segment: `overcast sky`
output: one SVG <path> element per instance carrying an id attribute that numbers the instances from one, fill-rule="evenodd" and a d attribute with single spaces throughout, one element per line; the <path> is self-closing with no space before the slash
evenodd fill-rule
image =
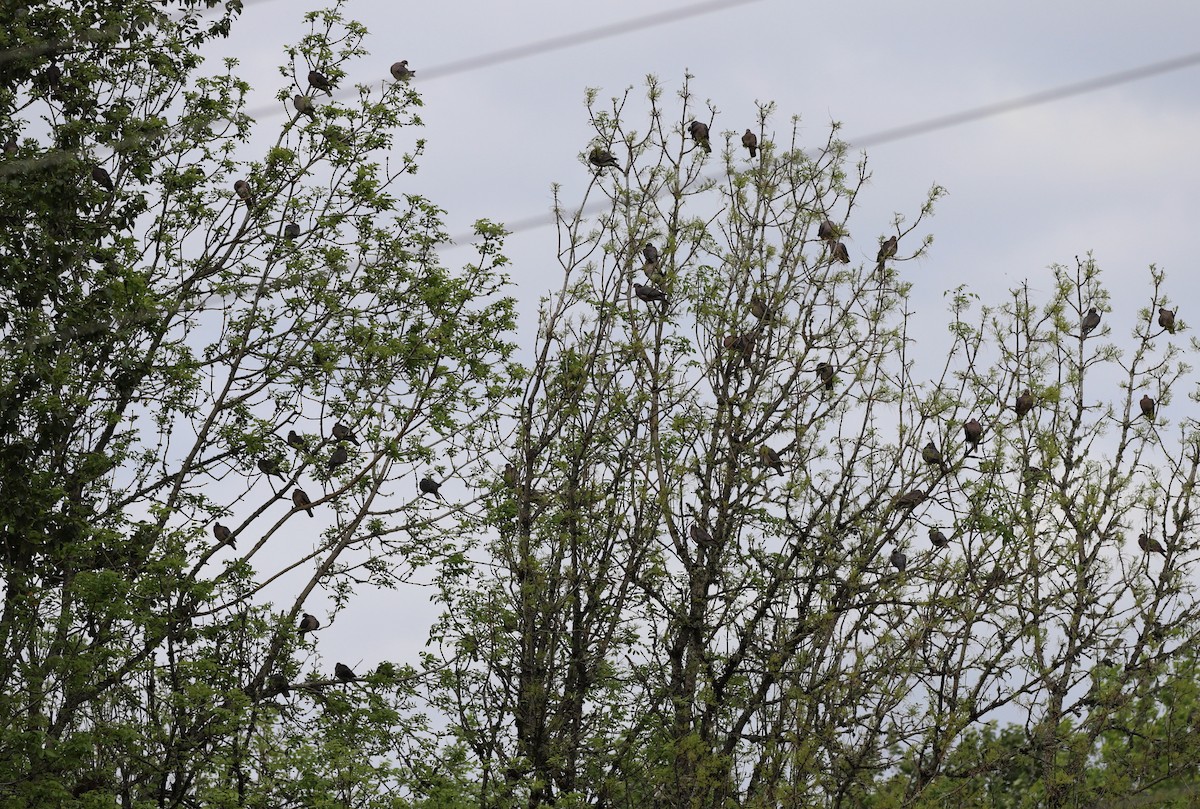
<path id="1" fill-rule="evenodd" d="M 551 183 L 563 183 L 566 202 L 576 201 L 590 177 L 578 160 L 591 135 L 583 102 L 585 87 L 598 87 L 604 100 L 656 74 L 671 93 L 690 70 L 694 95 L 721 110 L 712 132 L 740 132 L 755 124 L 756 101 L 777 103 L 776 132 L 785 135 L 792 115 L 801 115 L 806 140 L 819 146 L 835 119 L 847 140 L 1200 51 L 1200 2 L 1084 2 L 977 4 L 951 0 L 902 4 L 880 0 L 816 4 L 762 0 L 490 67 L 422 77 L 460 60 L 690 5 L 609 0 L 603 3 L 347 0 L 345 12 L 371 30 L 368 56 L 346 81 L 378 84 L 395 60 L 408 59 L 426 106 L 421 112 L 428 145 L 419 174 L 397 190 L 421 193 L 446 210 L 450 232 L 464 234 L 479 217 L 509 223 L 549 212 Z M 870 147 L 873 178 L 851 223 L 854 258 L 871 256 L 894 211 L 915 213 L 934 182 L 949 190 L 925 228 L 936 240 L 926 258 L 903 265 L 902 276 L 914 282 L 913 306 L 935 349 L 945 344 L 945 291 L 965 282 L 987 303 L 1002 304 L 1005 290 L 1028 279 L 1035 294 L 1051 292 L 1049 266 L 1093 250 L 1113 294 L 1113 337 L 1127 335 L 1148 295 L 1147 266 L 1153 262 L 1168 273 L 1167 290 L 1186 322 L 1199 279 L 1194 245 L 1200 217 L 1200 66 Z M 326 658 L 371 668 L 382 658 L 414 663 L 431 613 L 422 589 L 360 596 L 319 643 Z M 304 35 L 303 12 L 324 6 L 311 0 L 247 0 L 247 12 L 212 58 L 236 53 L 255 92 L 251 107 L 274 106 L 284 46 Z M 528 348 L 534 334 L 528 314 L 555 281 L 554 229 L 529 228 L 511 236 L 506 249 L 525 319 L 519 341 Z M 467 251 L 446 251 L 445 262 L 453 267 L 471 258 Z M 1178 409 L 1195 408 L 1184 396 L 1175 397 Z M 324 617 L 323 604 L 315 600 L 308 610 Z M 268 131 L 281 119 L 262 117 Z M 379 631 L 382 616 L 395 633 Z"/>

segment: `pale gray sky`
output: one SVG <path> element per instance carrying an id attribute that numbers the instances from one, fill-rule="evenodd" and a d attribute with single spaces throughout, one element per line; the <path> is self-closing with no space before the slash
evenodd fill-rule
<path id="1" fill-rule="evenodd" d="M 1024 0 L 1002 4 L 866 0 L 819 4 L 766 0 L 491 67 L 424 79 L 423 72 L 466 58 L 689 5 L 619 0 L 595 3 L 347 0 L 344 11 L 370 29 L 369 56 L 345 83 L 378 83 L 394 60 L 408 59 L 417 76 L 428 148 L 419 174 L 399 190 L 424 194 L 447 211 L 450 232 L 463 234 L 478 217 L 509 222 L 548 212 L 551 183 L 561 182 L 567 202 L 577 199 L 590 177 L 577 158 L 589 141 L 583 89 L 597 86 L 605 99 L 655 73 L 671 92 L 689 69 L 694 94 L 721 109 L 713 134 L 755 125 L 755 101 L 777 102 L 776 132 L 788 132 L 790 115 L 799 114 L 814 146 L 824 141 L 830 120 L 841 121 L 847 139 L 1196 52 L 1200 5 L 1189 0 L 1144 3 Z M 903 265 L 903 276 L 914 282 L 913 304 L 935 354 L 946 344 L 944 291 L 965 282 L 993 305 L 1025 278 L 1038 293 L 1051 291 L 1048 266 L 1094 250 L 1113 295 L 1113 337 L 1127 335 L 1148 293 L 1146 265 L 1155 263 L 1169 274 L 1167 288 L 1185 322 L 1199 281 L 1192 247 L 1200 217 L 1200 66 L 869 148 L 874 177 L 851 224 L 853 257 L 871 257 L 894 211 L 914 212 L 934 182 L 949 190 L 926 227 L 936 238 L 928 257 Z M 333 631 L 319 635 L 324 657 L 370 668 L 381 658 L 412 662 L 425 640 L 428 591 L 417 588 L 358 597 Z M 241 59 L 258 107 L 275 105 L 283 46 L 304 34 L 303 13 L 321 5 L 308 0 L 253 0 L 225 47 Z M 548 227 L 517 232 L 506 248 L 525 318 L 519 340 L 530 346 L 535 302 L 555 283 L 554 230 Z M 450 267 L 470 258 L 467 251 L 447 251 Z M 262 117 L 261 126 L 270 131 L 282 117 Z M 1178 409 L 1195 408 L 1184 396 L 1175 397 Z M 315 600 L 308 609 L 324 618 L 323 604 Z"/>

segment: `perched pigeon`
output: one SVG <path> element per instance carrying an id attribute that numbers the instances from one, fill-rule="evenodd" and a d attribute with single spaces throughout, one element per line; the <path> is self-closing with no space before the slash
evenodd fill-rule
<path id="1" fill-rule="evenodd" d="M 926 464 L 938 466 L 940 469 L 945 470 L 946 466 L 941 452 L 931 439 L 922 449 L 922 459 Z"/>
<path id="2" fill-rule="evenodd" d="M 314 105 L 312 101 L 307 95 L 297 94 L 293 98 L 293 104 L 296 110 L 300 113 L 306 115 L 312 120 L 316 120 L 316 114 Z"/>
<path id="3" fill-rule="evenodd" d="M 821 362 L 815 367 L 815 372 L 819 380 L 827 391 L 832 391 L 834 387 L 834 381 L 836 370 L 833 366 L 825 362 Z"/>
<path id="4" fill-rule="evenodd" d="M 441 484 L 428 477 L 423 477 L 419 482 L 419 489 L 422 494 L 431 494 L 440 500 L 445 500 L 439 491 Z"/>
<path id="5" fill-rule="evenodd" d="M 590 163 L 598 169 L 602 169 L 608 167 L 613 167 L 620 169 L 621 167 L 616 157 L 607 149 L 600 147 L 594 147 L 589 156 Z"/>
<path id="6" fill-rule="evenodd" d="M 695 522 L 688 531 L 691 539 L 700 545 L 708 545 L 713 543 L 713 538 L 709 531 L 701 524 Z"/>
<path id="7" fill-rule="evenodd" d="M 1139 403 L 1140 409 L 1143 415 L 1151 420 L 1154 417 L 1156 404 L 1154 399 L 1148 395 L 1143 395 Z"/>
<path id="8" fill-rule="evenodd" d="M 286 239 L 290 241 L 297 239 L 301 233 L 301 229 L 299 225 L 295 223 L 287 223 L 284 228 L 283 234 Z"/>
<path id="9" fill-rule="evenodd" d="M 315 516 L 311 508 L 311 501 L 307 494 L 298 486 L 293 490 L 292 497 L 294 505 L 297 509 L 304 509 L 310 518 Z"/>
<path id="10" fill-rule="evenodd" d="M 898 238 L 894 235 L 882 242 L 877 255 L 877 269 L 882 269 L 887 260 L 895 256 L 898 248 Z"/>
<path id="11" fill-rule="evenodd" d="M 236 548 L 236 543 L 233 538 L 232 531 L 227 527 L 218 522 L 214 524 L 213 532 L 214 536 L 221 545 L 228 544 L 231 548 Z"/>
<path id="12" fill-rule="evenodd" d="M 1035 401 L 1030 389 L 1025 389 L 1021 395 L 1017 397 L 1015 404 L 1015 409 L 1018 420 L 1022 418 L 1030 412 L 1034 405 Z"/>
<path id="13" fill-rule="evenodd" d="M 769 311 L 766 302 L 756 294 L 751 297 L 749 305 L 751 313 L 760 321 L 768 319 Z"/>
<path id="14" fill-rule="evenodd" d="M 741 139 L 742 145 L 748 149 L 750 158 L 754 159 L 757 154 L 758 141 L 757 136 L 753 133 L 751 129 L 747 128 Z"/>
<path id="15" fill-rule="evenodd" d="M 978 445 L 982 438 L 983 428 L 980 422 L 976 419 L 972 419 L 963 424 L 965 441 L 970 445 L 968 451 Z"/>
<path id="16" fill-rule="evenodd" d="M 260 458 L 257 463 L 257 467 L 264 475 L 271 476 L 276 476 L 282 479 L 286 478 L 282 472 L 279 459 L 275 458 Z"/>
<path id="17" fill-rule="evenodd" d="M 904 510 L 911 511 L 923 502 L 927 497 L 927 493 L 923 490 L 919 489 L 915 489 L 892 497 L 890 503 L 891 507 L 895 510 Z"/>
<path id="18" fill-rule="evenodd" d="M 1139 534 L 1138 543 L 1139 547 L 1146 553 L 1158 553 L 1166 556 L 1166 551 L 1162 544 L 1157 540 L 1148 536 L 1145 532 Z"/>
<path id="19" fill-rule="evenodd" d="M 825 219 L 820 224 L 818 230 L 818 236 L 822 241 L 833 242 L 837 240 L 838 230 L 831 220 Z"/>
<path id="20" fill-rule="evenodd" d="M 331 96 L 334 85 L 326 75 L 316 70 L 310 70 L 307 77 L 310 86 L 325 92 Z"/>
<path id="21" fill-rule="evenodd" d="M 302 450 L 307 448 L 306 442 L 293 430 L 289 430 L 286 442 L 289 446 L 295 449 Z"/>
<path id="22" fill-rule="evenodd" d="M 889 560 L 894 567 L 900 572 L 904 572 L 907 565 L 907 556 L 898 549 L 895 549 L 890 555 Z"/>
<path id="23" fill-rule="evenodd" d="M 711 148 L 709 134 L 709 129 L 707 125 L 698 121 L 692 121 L 688 127 L 688 131 L 695 142 L 703 148 L 706 152 L 711 153 Z"/>
<path id="24" fill-rule="evenodd" d="M 300 634 L 317 630 L 320 626 L 319 620 L 314 616 L 304 612 L 299 623 L 298 629 Z"/>
<path id="25" fill-rule="evenodd" d="M 1084 338 L 1097 327 L 1101 321 L 1101 315 L 1095 307 L 1091 307 L 1083 319 L 1081 327 L 1081 334 Z"/>
<path id="26" fill-rule="evenodd" d="M 668 298 L 664 292 L 652 286 L 635 283 L 633 286 L 636 296 L 641 300 L 648 303 L 652 302 L 661 301 L 666 306 L 668 302 Z"/>
<path id="27" fill-rule="evenodd" d="M 1167 309 L 1164 307 L 1159 309 L 1158 322 L 1160 326 L 1171 334 L 1175 334 L 1175 311 Z"/>
<path id="28" fill-rule="evenodd" d="M 115 186 L 111 177 L 107 170 L 100 166 L 96 166 L 92 169 L 91 174 L 93 181 L 102 187 L 108 192 L 111 193 L 115 190 Z"/>
<path id="29" fill-rule="evenodd" d="M 349 667 L 339 661 L 335 666 L 335 675 L 337 679 L 343 682 L 351 682 L 357 680 L 357 677 Z"/>
<path id="30" fill-rule="evenodd" d="M 332 435 L 338 441 L 349 441 L 357 447 L 360 443 L 353 433 L 352 429 L 337 421 L 332 429 Z"/>
<path id="31" fill-rule="evenodd" d="M 391 65 L 390 71 L 393 78 L 397 81 L 407 81 L 415 75 L 415 71 L 408 69 L 408 60 L 402 60 Z"/>
<path id="32" fill-rule="evenodd" d="M 252 191 L 249 183 L 243 179 L 239 179 L 234 184 L 234 188 L 235 192 L 240 199 L 247 202 L 247 204 L 252 204 Z"/>
<path id="33" fill-rule="evenodd" d="M 759 449 L 759 456 L 761 461 L 764 466 L 771 468 L 778 474 L 783 474 L 783 469 L 780 457 L 775 451 L 766 445 L 762 445 Z"/>
<path id="34" fill-rule="evenodd" d="M 345 465 L 348 461 L 348 452 L 344 446 L 339 444 L 335 450 L 331 455 L 328 462 L 328 470 L 331 472 L 341 465 Z"/>
<path id="35" fill-rule="evenodd" d="M 936 528 L 931 528 L 929 531 L 929 537 L 932 545 L 936 548 L 941 548 L 945 547 L 949 544 L 949 540 L 943 532 Z"/>
<path id="36" fill-rule="evenodd" d="M 851 260 L 848 251 L 848 249 L 843 242 L 839 241 L 834 244 L 832 251 L 832 255 L 834 259 L 842 263 L 848 264 Z"/>
<path id="37" fill-rule="evenodd" d="M 659 251 L 653 243 L 647 242 L 642 249 L 642 254 L 647 264 L 658 266 L 660 255 Z"/>
<path id="38" fill-rule="evenodd" d="M 516 488 L 518 483 L 518 472 L 516 467 L 511 463 L 506 463 L 503 474 L 503 478 L 506 486 L 510 488 Z"/>

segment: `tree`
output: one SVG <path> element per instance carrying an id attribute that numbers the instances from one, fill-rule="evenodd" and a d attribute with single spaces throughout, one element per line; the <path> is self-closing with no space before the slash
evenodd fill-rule
<path id="1" fill-rule="evenodd" d="M 652 79 L 641 129 L 628 93 L 606 110 L 587 97 L 595 137 L 580 156 L 591 181 L 579 207 L 559 207 L 559 257 L 565 280 L 543 303 L 535 355 L 491 500 L 488 568 L 443 580 L 446 614 L 434 635 L 454 673 L 441 697 L 479 769 L 480 806 L 901 806 L 954 793 L 968 750 L 992 745 L 986 724 L 1013 712 L 1022 717 L 1023 768 L 1041 783 L 1037 805 L 1059 807 L 1093 794 L 1085 779 L 1098 739 L 1115 728 L 1110 692 L 1160 694 L 1163 662 L 1196 638 L 1197 604 L 1186 574 L 1195 562 L 1193 493 L 1200 443 L 1194 420 L 1181 419 L 1178 440 L 1167 440 L 1162 407 L 1189 370 L 1169 334 L 1149 317 L 1168 302 L 1157 270 L 1146 309 L 1119 312 L 1121 328 L 1132 324 L 1132 356 L 1109 343 L 1110 327 L 1080 331 L 1089 308 L 1110 309 L 1093 260 L 1055 269 L 1056 289 L 1040 306 L 1021 288 L 1008 304 L 974 313 L 968 291 L 954 294 L 944 361 L 933 364 L 907 302 L 909 263 L 931 243 L 919 230 L 942 189 L 934 187 L 916 217 L 874 223 L 859 220 L 856 205 L 869 177 L 864 160 L 851 167 L 837 134 L 811 152 L 792 134 L 776 137 L 769 105 L 760 109 L 757 157 L 749 159 L 728 141 L 747 125 L 698 106 L 686 82 L 674 107 Z M 727 137 L 711 157 L 689 133 L 695 120 Z M 1123 539 L 1141 531 L 1163 540 L 1165 559 Z M 1148 391 L 1161 406 L 1153 419 L 1141 416 L 1133 401 Z M 929 531 L 941 529 L 949 545 L 932 546 Z M 603 165 L 589 157 L 599 150 L 615 156 Z"/>
<path id="2" fill-rule="evenodd" d="M 413 473 L 455 477 L 483 451 L 496 402 L 505 395 L 513 307 L 504 296 L 499 229 L 481 222 L 478 261 L 455 273 L 438 264 L 437 249 L 448 241 L 434 203 L 396 190 L 422 153 L 420 139 L 384 160 L 419 120 L 420 98 L 410 85 L 356 72 L 366 31 L 333 9 L 308 15 L 312 28 L 281 69 L 280 104 L 307 90 L 307 70 L 317 67 L 337 86 L 364 81 L 351 100 L 319 102 L 311 119 L 291 109 L 261 156 L 248 158 L 250 135 L 264 132 L 242 109 L 247 90 L 232 61 L 214 76 L 200 74 L 204 43 L 228 32 L 241 3 L 135 1 L 32 5 L 6 25 L 0 97 L 6 153 L 0 168 L 0 242 L 5 283 L 0 284 L 0 536 L 4 585 L 0 633 L 0 792 L 6 806 L 196 806 L 389 805 L 430 777 L 429 735 L 417 703 L 421 671 L 382 660 L 351 683 L 340 682 L 318 652 L 320 632 L 299 636 L 296 623 L 315 590 L 328 590 L 337 613 L 359 585 L 395 587 L 424 564 L 462 564 L 445 511 L 420 498 Z M 351 427 L 356 443 L 333 438 L 336 423 Z"/>

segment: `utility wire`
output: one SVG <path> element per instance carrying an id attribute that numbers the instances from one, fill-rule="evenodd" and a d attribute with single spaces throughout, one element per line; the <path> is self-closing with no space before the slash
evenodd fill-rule
<path id="1" fill-rule="evenodd" d="M 882 130 L 851 139 L 847 142 L 850 147 L 862 148 L 884 144 L 957 126 L 1015 111 L 1097 91 L 1198 65 L 1200 61 L 1200 51 L 1190 54 L 1104 75 L 1011 99 Z M 551 225 L 557 222 L 554 213 L 527 216 L 504 224 L 505 228 L 510 234 Z M 599 202 L 585 207 L 581 213 L 591 215 L 606 209 L 607 203 Z M 473 233 L 454 238 L 455 243 L 466 241 L 474 237 Z M 704 179 L 720 179 L 719 174 Z"/>

